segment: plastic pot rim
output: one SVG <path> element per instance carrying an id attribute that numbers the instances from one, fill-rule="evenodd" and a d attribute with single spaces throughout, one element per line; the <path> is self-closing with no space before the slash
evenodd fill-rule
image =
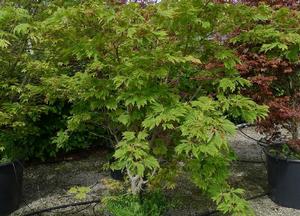
<path id="1" fill-rule="evenodd" d="M 22 168 L 23 170 L 23 166 L 20 160 L 15 160 L 8 162 L 0 163 L 0 168 L 4 167 L 13 166 L 20 165 Z"/>
<path id="2" fill-rule="evenodd" d="M 275 155 L 270 154 L 266 148 L 265 146 L 263 149 L 263 150 L 266 155 L 276 160 L 285 162 L 296 163 L 300 163 L 300 160 L 296 159 L 282 158 Z"/>

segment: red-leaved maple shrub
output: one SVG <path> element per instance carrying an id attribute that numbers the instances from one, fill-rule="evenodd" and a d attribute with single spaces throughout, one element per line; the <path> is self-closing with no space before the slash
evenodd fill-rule
<path id="1" fill-rule="evenodd" d="M 269 115 L 267 119 L 259 122 L 259 129 L 269 135 L 271 140 L 278 135 L 283 128 L 290 132 L 290 137 L 288 137 L 288 144 L 292 150 L 300 152 L 300 133 L 299 129 L 300 123 L 300 67 L 299 60 L 300 38 L 300 15 L 299 11 L 295 10 L 297 1 L 272 1 L 272 5 L 268 0 L 271 6 L 277 5 L 275 9 L 265 5 L 260 5 L 253 19 L 253 25 L 250 24 L 236 30 L 235 35 L 231 40 L 241 61 L 237 68 L 243 77 L 251 81 L 253 85 L 251 90 L 247 90 L 246 94 L 250 96 L 257 102 L 261 104 L 265 104 L 269 106 Z M 254 3 L 258 1 L 245 1 L 249 3 Z M 290 8 L 284 7 L 289 6 Z"/>

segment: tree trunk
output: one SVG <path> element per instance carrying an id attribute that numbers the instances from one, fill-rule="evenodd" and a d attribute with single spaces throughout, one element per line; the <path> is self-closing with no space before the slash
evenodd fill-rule
<path id="1" fill-rule="evenodd" d="M 293 122 L 292 120 L 292 125 L 291 129 L 292 139 L 294 140 L 298 140 L 300 136 L 300 122 L 297 122 L 295 119 Z"/>

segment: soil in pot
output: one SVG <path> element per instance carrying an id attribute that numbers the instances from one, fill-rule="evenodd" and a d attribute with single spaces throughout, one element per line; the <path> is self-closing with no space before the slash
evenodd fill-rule
<path id="1" fill-rule="evenodd" d="M 5 216 L 11 213 L 17 209 L 18 209 L 21 199 L 22 194 L 23 172 L 23 168 L 20 162 L 12 162 L 8 163 L 0 164 L 0 216 Z"/>
<path id="2" fill-rule="evenodd" d="M 299 187 L 300 179 L 300 160 L 296 159 L 286 159 L 275 154 L 275 155 L 269 152 L 271 151 L 265 150 L 267 161 L 268 182 L 269 184 L 270 198 L 276 203 L 282 206 L 291 208 L 300 209 L 300 185 Z"/>

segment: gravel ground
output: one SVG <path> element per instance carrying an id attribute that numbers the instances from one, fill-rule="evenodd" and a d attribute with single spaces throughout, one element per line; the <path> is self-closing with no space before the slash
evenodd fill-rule
<path id="1" fill-rule="evenodd" d="M 26 167 L 24 175 L 24 201 L 19 210 L 10 216 L 21 216 L 40 209 L 71 203 L 78 202 L 68 191 L 72 186 L 87 186 L 91 188 L 85 200 L 92 200 L 100 197 L 109 191 L 109 185 L 106 183 L 110 181 L 109 173 L 101 169 L 106 160 L 106 152 L 93 152 L 88 157 L 78 160 L 66 161 L 58 163 L 33 165 Z M 232 172 L 231 183 L 246 190 L 246 197 L 252 197 L 267 192 L 266 171 L 262 151 L 255 141 L 244 137 L 239 131 L 235 136 L 230 138 L 230 142 L 240 161 L 235 162 L 232 167 Z M 200 193 L 198 189 L 188 182 L 186 178 L 183 177 L 178 180 L 178 187 L 174 190 L 168 193 L 168 197 L 179 202 L 174 210 L 169 212 L 169 216 L 198 216 L 202 213 L 213 209 L 213 204 Z M 252 200 L 251 199 L 250 203 L 258 216 L 300 216 L 300 210 L 291 209 L 278 206 L 266 196 Z M 100 215 L 99 210 L 100 207 L 99 202 L 91 205 L 70 208 L 57 210 L 50 213 L 44 213 L 39 215 L 66 215 L 87 216 Z M 261 136 L 252 128 L 246 128 L 242 131 L 258 140 Z M 220 214 L 211 214 L 215 216 Z"/>

